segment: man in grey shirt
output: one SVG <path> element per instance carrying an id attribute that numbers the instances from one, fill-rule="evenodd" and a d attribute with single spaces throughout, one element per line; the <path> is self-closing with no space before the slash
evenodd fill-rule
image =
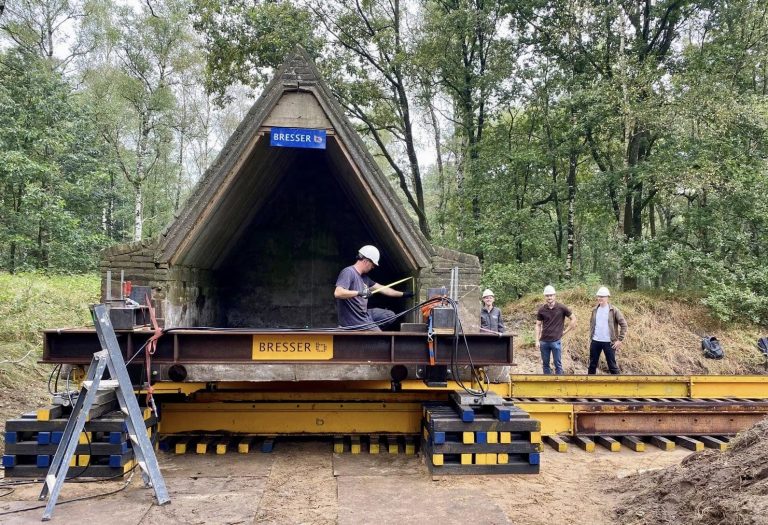
<path id="1" fill-rule="evenodd" d="M 368 299 L 374 291 L 390 297 L 399 298 L 406 298 L 413 297 L 413 292 L 401 292 L 379 284 L 366 275 L 379 265 L 380 252 L 377 248 L 367 244 L 359 250 L 355 264 L 343 269 L 338 276 L 334 293 L 336 304 L 339 326 L 345 328 L 364 330 L 380 331 L 379 323 L 394 316 L 394 312 L 390 310 L 377 308 L 367 309 Z"/>
<path id="2" fill-rule="evenodd" d="M 607 363 L 610 374 L 619 374 L 620 371 L 616 361 L 616 352 L 622 348 L 627 333 L 628 325 L 621 311 L 610 303 L 610 291 L 604 286 L 599 288 L 596 294 L 598 302 L 597 306 L 593 308 L 590 323 L 591 342 L 590 347 L 590 358 L 588 368 L 588 374 L 595 374 L 597 370 L 601 353 L 605 353 Z"/>

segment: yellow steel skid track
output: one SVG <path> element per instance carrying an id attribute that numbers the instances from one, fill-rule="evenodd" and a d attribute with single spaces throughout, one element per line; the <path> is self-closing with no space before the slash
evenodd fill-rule
<path id="1" fill-rule="evenodd" d="M 421 403 L 428 401 L 447 401 L 449 393 L 461 387 L 451 382 L 444 388 L 429 388 L 420 380 L 403 381 L 401 391 L 392 392 L 387 381 L 322 381 L 290 383 L 157 383 L 153 389 L 162 406 L 160 428 L 163 433 L 174 434 L 200 431 L 209 432 L 222 431 L 253 434 L 355 434 L 395 433 L 416 434 L 421 432 Z M 491 390 L 503 397 L 514 398 L 517 405 L 541 422 L 541 435 L 575 434 L 575 423 L 585 409 L 579 404 L 586 399 L 624 400 L 677 399 L 710 399 L 745 400 L 768 399 L 768 376 L 569 376 L 513 375 L 509 384 L 493 384 Z M 185 394 L 185 402 L 165 401 L 165 394 Z M 745 424 L 754 419 L 752 415 L 740 416 Z"/>
<path id="2" fill-rule="evenodd" d="M 685 376 L 619 375 L 614 376 L 604 375 L 587 376 L 583 375 L 558 376 L 544 375 L 512 375 L 510 386 L 510 397 L 521 398 L 736 398 L 740 399 L 759 398 L 768 398 L 768 376 L 755 376 L 720 375 L 706 376 L 699 375 Z"/>

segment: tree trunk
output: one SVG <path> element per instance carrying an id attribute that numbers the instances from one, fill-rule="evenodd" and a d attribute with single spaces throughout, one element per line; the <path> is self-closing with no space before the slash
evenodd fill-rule
<path id="1" fill-rule="evenodd" d="M 565 270 L 565 280 L 571 280 L 573 275 L 573 266 L 575 246 L 575 208 L 576 186 L 576 178 L 578 162 L 578 151 L 572 146 L 569 156 L 569 166 L 567 178 L 567 239 Z"/>
<path id="2" fill-rule="evenodd" d="M 134 212 L 134 232 L 133 241 L 139 241 L 142 239 L 143 219 L 142 220 L 143 212 L 143 201 L 142 186 L 140 182 L 134 184 L 135 205 Z"/>
<path id="3" fill-rule="evenodd" d="M 562 251 L 563 229 L 562 212 L 559 205 L 559 200 L 557 184 L 558 172 L 556 162 L 553 157 L 552 168 L 552 198 L 555 210 L 556 218 L 556 222 L 554 234 L 555 248 L 557 258 L 562 260 Z"/>
<path id="4" fill-rule="evenodd" d="M 445 210 L 447 198 L 445 184 L 445 175 L 442 156 L 440 129 L 439 123 L 436 116 L 435 109 L 430 97 L 427 101 L 427 105 L 429 110 L 434 136 L 436 152 L 436 161 L 438 173 L 438 195 L 437 218 L 437 226 L 441 236 L 445 236 L 446 214 Z"/>
<path id="5" fill-rule="evenodd" d="M 10 242 L 9 265 L 9 273 L 14 275 L 16 268 L 16 257 L 17 245 L 15 241 Z"/>

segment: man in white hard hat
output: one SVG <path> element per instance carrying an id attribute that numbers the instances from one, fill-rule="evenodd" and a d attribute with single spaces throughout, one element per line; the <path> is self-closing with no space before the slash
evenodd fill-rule
<path id="1" fill-rule="evenodd" d="M 597 290 L 596 295 L 598 303 L 592 311 L 590 325 L 591 342 L 590 347 L 590 358 L 588 368 L 588 374 L 596 374 L 601 353 L 605 353 L 607 364 L 611 374 L 620 374 L 616 359 L 616 351 L 622 348 L 627 332 L 627 323 L 621 311 L 610 303 L 610 292 L 607 287 L 603 286 Z"/>
<path id="2" fill-rule="evenodd" d="M 537 318 L 535 330 L 536 342 L 536 347 L 541 353 L 544 374 L 552 374 L 550 359 L 554 360 L 555 372 L 558 376 L 563 374 L 562 361 L 562 337 L 576 327 L 576 319 L 571 309 L 556 301 L 556 291 L 553 286 L 548 285 L 544 288 L 545 304 L 540 306 L 537 312 Z M 570 320 L 565 328 L 565 319 Z"/>
<path id="3" fill-rule="evenodd" d="M 370 244 L 360 248 L 354 264 L 343 269 L 338 276 L 334 293 L 336 304 L 339 327 L 367 330 L 380 331 L 379 323 L 387 319 L 393 320 L 394 313 L 390 310 L 377 308 L 367 309 L 368 299 L 374 291 L 390 297 L 401 298 L 413 297 L 413 292 L 402 292 L 381 285 L 373 281 L 367 274 L 379 265 L 380 254 L 378 249 Z"/>
<path id="4" fill-rule="evenodd" d="M 495 333 L 501 335 L 504 331 L 505 327 L 502 318 L 500 309 L 494 306 L 495 297 L 493 292 L 489 289 L 485 289 L 483 292 L 482 297 L 483 306 L 480 313 L 480 323 L 481 331 L 484 332 Z"/>

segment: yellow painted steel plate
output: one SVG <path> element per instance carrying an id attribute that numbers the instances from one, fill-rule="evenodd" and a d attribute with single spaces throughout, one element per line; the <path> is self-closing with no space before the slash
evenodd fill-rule
<path id="1" fill-rule="evenodd" d="M 333 358 L 333 336 L 318 334 L 286 334 L 253 334 L 252 359 L 260 361 L 288 361 L 319 360 L 329 360 Z"/>

